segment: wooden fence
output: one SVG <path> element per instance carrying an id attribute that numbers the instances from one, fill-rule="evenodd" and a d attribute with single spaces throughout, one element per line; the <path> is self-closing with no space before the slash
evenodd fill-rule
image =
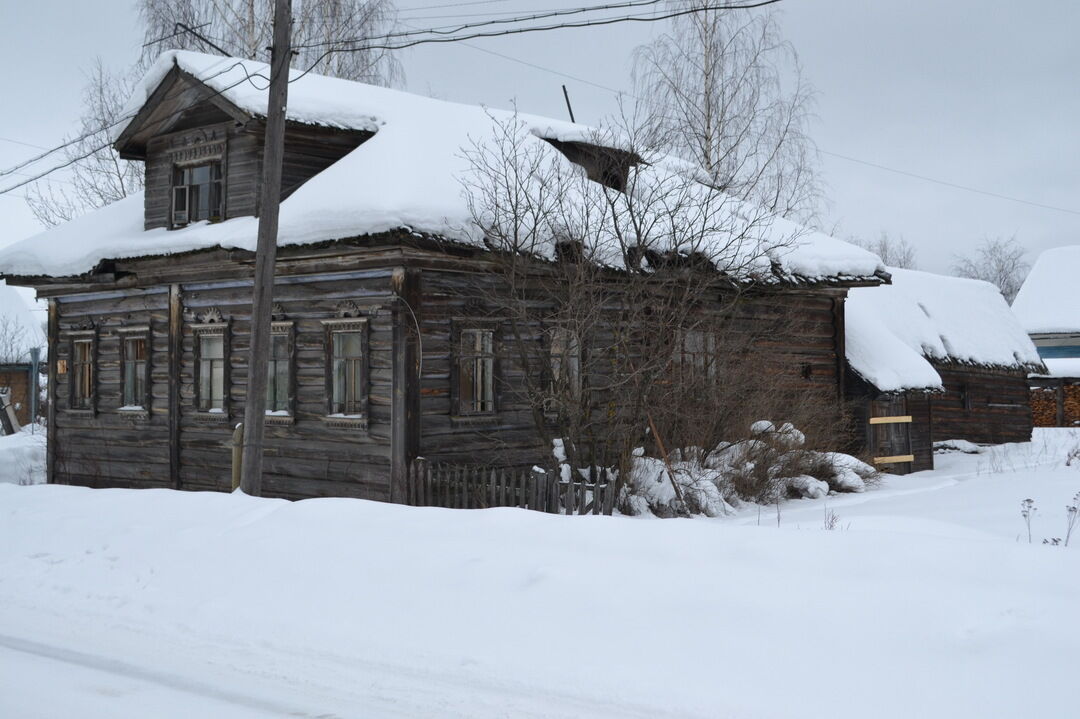
<path id="1" fill-rule="evenodd" d="M 595 471 L 590 481 L 578 475 L 566 480 L 561 478 L 557 469 L 523 471 L 478 467 L 435 465 L 419 458 L 410 465 L 407 480 L 407 503 L 412 506 L 428 506 L 449 508 L 476 509 L 495 507 L 515 507 L 556 514 L 578 515 L 593 514 L 611 515 L 615 507 L 617 487 L 614 474 L 607 470 Z"/>

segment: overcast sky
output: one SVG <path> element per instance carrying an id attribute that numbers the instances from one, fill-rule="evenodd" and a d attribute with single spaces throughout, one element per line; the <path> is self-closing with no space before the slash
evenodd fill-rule
<path id="1" fill-rule="evenodd" d="M 824 227 L 845 235 L 875 236 L 884 230 L 907 239 L 917 248 L 920 268 L 947 271 L 954 254 L 968 252 L 983 236 L 1016 235 L 1033 257 L 1044 248 L 1080 242 L 1080 145 L 1077 70 L 1080 66 L 1080 4 L 1058 0 L 1036 4 L 987 0 L 912 0 L 890 3 L 861 0 L 786 0 L 780 4 L 783 32 L 799 51 L 806 76 L 819 92 L 813 135 L 821 151 L 828 201 L 823 213 Z M 663 28 L 658 24 L 583 29 L 411 49 L 401 53 L 408 90 L 446 99 L 504 107 L 516 101 L 520 110 L 562 118 L 567 115 L 560 86 L 567 84 L 578 122 L 597 122 L 617 108 L 617 95 L 601 88 L 628 89 L 631 50 Z M 142 39 L 131 0 L 0 0 L 0 167 L 7 167 L 39 151 L 30 145 L 53 146 L 77 127 L 84 73 L 95 57 L 120 70 L 136 59 Z M 576 0 L 493 0 L 486 4 L 430 9 L 453 0 L 401 0 L 401 19 L 424 28 L 448 21 L 440 16 L 577 6 Z M 22 199 L 0 195 L 0 246 L 32 234 L 40 229 Z M 1066 210 L 1045 209 L 953 188 L 855 162 L 838 156 Z"/>

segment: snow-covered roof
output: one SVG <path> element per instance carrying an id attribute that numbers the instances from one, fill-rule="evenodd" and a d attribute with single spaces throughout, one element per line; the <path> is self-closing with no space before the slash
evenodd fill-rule
<path id="1" fill-rule="evenodd" d="M 1071 357 L 1067 358 L 1044 358 L 1043 361 L 1046 367 L 1046 372 L 1037 371 L 1031 374 L 1032 377 L 1053 377 L 1076 378 L 1080 377 L 1080 358 Z"/>
<path id="2" fill-rule="evenodd" d="M 1039 256 L 1013 302 L 1013 309 L 1027 333 L 1080 333 L 1080 294 L 1076 287 L 1080 271 L 1080 245 L 1069 245 L 1044 251 Z"/>
<path id="3" fill-rule="evenodd" d="M 889 267 L 893 280 L 889 286 L 851 289 L 846 305 L 846 349 L 848 362 L 859 375 L 883 392 L 935 389 L 941 388 L 941 380 L 930 361 L 943 361 L 977 366 L 1027 370 L 1043 368 L 1037 350 L 998 290 L 991 283 Z"/>
<path id="4" fill-rule="evenodd" d="M 518 122 L 526 134 L 525 142 L 548 162 L 570 162 L 544 139 L 595 143 L 599 133 L 593 128 L 552 119 L 449 102 L 345 80 L 310 74 L 298 78 L 289 87 L 288 117 L 291 121 L 375 132 L 374 136 L 301 186 L 281 204 L 278 245 L 306 244 L 404 229 L 420 234 L 482 247 L 483 238 L 470 211 L 462 183 L 472 168 L 465 151 L 479 143 L 494 141 L 500 122 Z M 217 247 L 255 250 L 257 219 L 244 216 L 217 223 L 196 223 L 178 230 L 144 230 L 143 196 L 135 195 L 0 251 L 0 274 L 30 276 L 72 276 L 90 271 L 102 260 L 169 254 Z M 756 257 L 751 277 L 779 281 L 876 281 L 883 267 L 877 255 L 779 218 L 755 221 L 749 236 L 739 241 L 746 255 Z M 267 64 L 185 51 L 169 51 L 159 58 L 135 90 L 125 112 L 134 114 L 175 66 L 192 75 L 244 111 L 265 115 Z M 674 163 L 641 168 L 655 182 L 682 172 Z M 732 216 L 763 214 L 744 203 L 728 198 Z M 620 139 L 605 133 L 606 145 L 619 147 Z M 717 243 L 730 243 L 730 236 L 714 238 Z"/>

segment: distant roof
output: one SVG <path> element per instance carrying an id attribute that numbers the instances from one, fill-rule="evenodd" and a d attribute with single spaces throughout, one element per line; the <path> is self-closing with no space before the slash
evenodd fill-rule
<path id="1" fill-rule="evenodd" d="M 464 151 L 479 142 L 494 142 L 499 123 L 516 120 L 527 134 L 526 142 L 548 162 L 570 162 L 544 139 L 596 143 L 601 134 L 593 128 L 552 119 L 449 102 L 345 80 L 292 71 L 296 80 L 289 87 L 288 114 L 289 121 L 374 132 L 373 137 L 301 186 L 281 204 L 278 245 L 308 244 L 402 229 L 482 248 L 483 236 L 473 220 L 461 183 L 472 169 Z M 214 224 L 199 222 L 178 230 L 145 230 L 142 194 L 130 197 L 0 251 L 0 274 L 30 276 L 73 276 L 91 271 L 103 260 L 167 254 L 218 247 L 255 250 L 257 218 L 241 217 Z M 756 219 L 747 236 L 738 240 L 742 253 L 755 259 L 739 266 L 751 280 L 808 282 L 878 282 L 883 267 L 877 255 L 779 218 Z M 267 64 L 185 51 L 168 51 L 159 58 L 138 85 L 124 112 L 134 115 L 174 67 L 183 70 L 247 113 L 265 115 Z M 635 170 L 653 186 L 698 171 L 671 157 Z M 746 203 L 726 197 L 727 212 L 734 218 L 761 217 L 764 213 Z M 619 148 L 621 138 L 605 133 L 604 145 Z M 711 238 L 710 242 L 730 244 L 729 233 Z M 541 254 L 554 258 L 553 241 Z"/>
<path id="2" fill-rule="evenodd" d="M 1041 253 L 1013 302 L 1013 309 L 1027 333 L 1080 333 L 1080 291 L 1076 288 L 1080 280 L 1080 245 L 1070 245 L 1047 250 Z"/>
<path id="3" fill-rule="evenodd" d="M 985 367 L 1042 371 L 1043 366 L 1034 345 L 996 287 L 985 282 L 888 267 L 893 283 L 882 287 L 856 288 L 850 290 L 846 308 L 846 347 L 848 363 L 859 375 L 882 392 L 941 388 L 941 378 L 929 362 L 942 361 Z"/>

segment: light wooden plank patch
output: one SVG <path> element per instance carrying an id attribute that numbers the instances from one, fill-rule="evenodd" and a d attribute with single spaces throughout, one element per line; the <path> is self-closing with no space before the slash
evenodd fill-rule
<path id="1" fill-rule="evenodd" d="M 869 422 L 871 425 L 880 424 L 911 423 L 912 421 L 912 416 L 908 415 L 908 416 L 875 417 L 870 418 Z"/>
<path id="2" fill-rule="evenodd" d="M 900 455 L 874 458 L 873 460 L 875 464 L 886 464 L 908 462 L 914 462 L 914 455 L 909 454 L 907 455 Z"/>

